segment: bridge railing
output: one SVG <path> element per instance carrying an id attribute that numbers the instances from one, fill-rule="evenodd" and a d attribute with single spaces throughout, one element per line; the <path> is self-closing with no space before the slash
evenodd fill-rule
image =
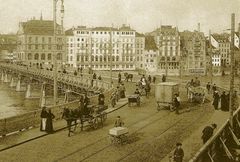
<path id="1" fill-rule="evenodd" d="M 233 119 L 233 127 L 230 126 L 230 122 L 228 119 L 215 134 L 215 135 L 208 140 L 192 158 L 189 162 L 209 162 L 230 161 L 236 161 L 237 156 L 239 156 L 236 151 L 240 146 L 240 140 L 239 142 L 240 136 L 240 107 L 234 112 Z"/>
<path id="2" fill-rule="evenodd" d="M 26 113 L 11 117 L 0 119 L 0 136 L 8 134 L 13 132 L 18 131 L 29 128 L 30 127 L 37 127 L 40 125 L 41 117 L 40 119 L 41 109 L 37 109 L 39 110 L 31 111 Z M 55 106 L 47 106 L 47 109 L 51 109 L 52 112 L 55 116 L 55 120 L 57 120 L 61 119 L 64 107 L 74 108 L 78 107 L 79 101 L 77 100 L 78 101 L 74 101 L 70 102 Z M 108 104 L 108 102 L 110 99 L 113 89 L 111 89 L 109 90 L 104 92 L 105 98 L 106 103 Z M 90 97 L 90 104 L 97 105 L 98 103 L 98 95 L 95 95 Z"/>
<path id="3" fill-rule="evenodd" d="M 35 68 L 32 68 L 21 66 L 9 64 L 1 64 L 2 67 L 6 67 L 12 70 L 18 71 L 22 73 L 34 75 L 36 76 L 40 76 L 49 79 L 53 80 L 53 72 L 48 70 L 39 69 Z M 58 73 L 58 80 L 59 82 L 64 81 L 67 83 L 71 84 L 72 83 L 77 83 L 77 85 L 83 84 L 87 87 L 91 87 L 92 85 L 92 80 L 91 75 L 81 76 L 75 76 L 71 74 L 66 74 Z M 106 90 L 111 88 L 111 83 L 106 82 L 101 80 L 96 80 L 94 81 L 98 83 L 97 85 Z"/>

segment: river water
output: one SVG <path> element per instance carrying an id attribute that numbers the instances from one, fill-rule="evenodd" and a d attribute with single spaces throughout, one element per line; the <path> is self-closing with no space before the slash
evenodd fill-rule
<path id="1" fill-rule="evenodd" d="M 0 82 L 0 119 L 17 115 L 28 112 L 34 110 L 38 109 L 39 99 L 25 99 L 25 92 L 17 92 L 15 91 L 15 87 L 10 89 L 9 84 L 10 83 L 6 83 Z"/>

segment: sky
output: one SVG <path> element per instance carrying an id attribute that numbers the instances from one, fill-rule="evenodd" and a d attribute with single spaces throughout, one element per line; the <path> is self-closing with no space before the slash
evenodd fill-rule
<path id="1" fill-rule="evenodd" d="M 235 13 L 236 17 L 236 28 L 238 28 L 238 24 L 240 21 L 240 0 L 64 0 L 65 10 L 64 27 L 67 29 L 73 26 L 78 26 L 83 25 L 91 27 L 102 26 L 111 26 L 118 27 L 124 24 L 130 25 L 132 28 L 141 33 L 150 32 L 152 31 L 161 25 L 168 25 L 177 26 L 180 31 L 187 30 L 194 31 L 192 30 L 197 30 L 197 24 L 201 23 L 201 31 L 207 34 L 210 28 L 212 32 L 221 32 L 226 29 L 230 29 L 231 13 Z M 42 11 L 43 19 L 52 19 L 52 0 L 0 0 L 0 33 L 17 33 L 19 22 L 24 22 L 33 18 L 39 19 Z M 60 9 L 60 0 L 58 0 L 58 14 Z"/>

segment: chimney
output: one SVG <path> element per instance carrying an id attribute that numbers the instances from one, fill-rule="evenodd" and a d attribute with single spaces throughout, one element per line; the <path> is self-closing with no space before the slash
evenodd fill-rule
<path id="1" fill-rule="evenodd" d="M 200 23 L 198 23 L 198 30 L 196 31 L 200 32 Z"/>

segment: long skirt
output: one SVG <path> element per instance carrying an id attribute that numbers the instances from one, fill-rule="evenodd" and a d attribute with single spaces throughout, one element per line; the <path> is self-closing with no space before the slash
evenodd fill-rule
<path id="1" fill-rule="evenodd" d="M 42 118 L 41 121 L 41 125 L 40 129 L 41 131 L 45 131 L 46 129 L 46 124 L 47 118 Z"/>

